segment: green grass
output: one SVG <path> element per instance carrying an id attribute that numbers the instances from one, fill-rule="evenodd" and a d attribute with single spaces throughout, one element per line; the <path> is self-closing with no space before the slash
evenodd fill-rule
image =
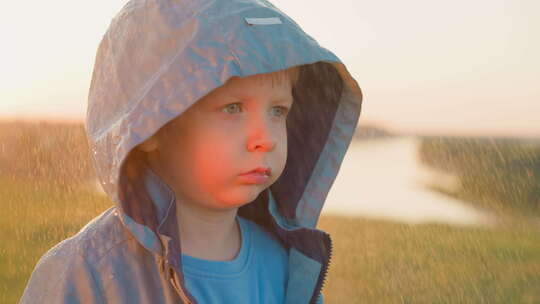
<path id="1" fill-rule="evenodd" d="M 322 216 L 318 227 L 332 234 L 334 245 L 333 258 L 323 291 L 327 303 L 539 303 L 540 301 L 540 229 L 524 221 L 510 222 L 496 229 L 462 228 L 431 224 L 418 226 L 358 218 Z M 60 187 L 48 184 L 22 181 L 3 178 L 0 182 L 0 196 L 3 200 L 4 210 L 9 210 L 9 216 L 0 220 L 0 242 L 10 246 L 3 246 L 0 255 L 0 303 L 16 303 L 20 297 L 32 270 L 41 255 L 55 244 L 74 234 L 90 220 L 111 206 L 109 200 L 82 186 Z"/>
<path id="2" fill-rule="evenodd" d="M 333 236 L 334 250 L 331 266 L 323 292 L 328 303 L 540 303 L 540 230 L 529 224 L 503 226 L 495 229 L 463 228 L 434 224 L 416 226 L 412 225 L 355 218 L 331 217 L 322 217 L 319 223 L 320 228 L 327 231 Z"/>
<path id="3" fill-rule="evenodd" d="M 497 214 L 506 215 L 511 214 L 519 216 L 533 214 L 540 216 L 540 139 L 534 140 L 528 140 L 508 138 L 501 138 L 423 137 L 420 151 L 420 159 L 427 165 L 459 177 L 461 187 L 451 192 L 443 189 L 433 188 L 435 190 L 458 199 L 479 207 L 489 209 Z"/>
<path id="4" fill-rule="evenodd" d="M 76 233 L 92 218 L 111 206 L 111 202 L 107 198 L 97 195 L 90 190 L 81 186 L 71 186 L 59 187 L 54 185 L 10 179 L 4 177 L 0 179 L 0 196 L 2 203 L 3 215 L 0 219 L 0 241 L 2 245 L 0 251 L 0 303 L 17 303 L 32 271 L 39 258 L 51 247 L 66 238 Z"/>

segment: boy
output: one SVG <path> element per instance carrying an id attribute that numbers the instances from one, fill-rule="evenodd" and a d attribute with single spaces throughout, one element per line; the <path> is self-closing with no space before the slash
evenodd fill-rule
<path id="1" fill-rule="evenodd" d="M 330 261 L 331 241 L 328 234 L 315 228 L 324 202 L 355 131 L 360 113 L 362 96 L 358 85 L 337 57 L 314 41 L 292 20 L 269 2 L 258 0 L 137 1 L 129 1 L 112 21 L 98 48 L 90 89 L 86 125 L 93 163 L 102 186 L 115 205 L 91 221 L 76 234 L 53 247 L 38 262 L 21 299 L 24 303 L 323 303 L 322 288 Z"/>

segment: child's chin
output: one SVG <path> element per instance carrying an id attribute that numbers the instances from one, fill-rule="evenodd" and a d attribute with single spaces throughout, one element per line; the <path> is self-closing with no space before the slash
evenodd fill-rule
<path id="1" fill-rule="evenodd" d="M 232 208 L 238 208 L 250 203 L 254 201 L 258 196 L 266 187 L 259 185 L 255 186 L 251 185 L 249 187 L 243 186 L 245 188 L 230 194 L 230 196 L 222 200 L 222 204 L 221 206 L 227 209 Z"/>

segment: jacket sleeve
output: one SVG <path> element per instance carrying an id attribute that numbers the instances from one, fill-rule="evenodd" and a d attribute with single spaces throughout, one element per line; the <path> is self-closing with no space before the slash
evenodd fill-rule
<path id="1" fill-rule="evenodd" d="M 40 258 L 33 271 L 21 298 L 18 304 L 43 303 L 58 303 L 73 304 L 77 303 L 100 304 L 105 303 L 100 287 L 93 276 L 92 269 L 85 260 L 82 255 L 70 249 L 68 245 L 64 241 L 51 249 Z"/>

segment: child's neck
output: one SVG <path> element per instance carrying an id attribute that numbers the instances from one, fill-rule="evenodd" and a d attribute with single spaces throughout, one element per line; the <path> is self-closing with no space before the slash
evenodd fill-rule
<path id="1" fill-rule="evenodd" d="M 197 258 L 216 261 L 226 261 L 233 260 L 237 255 L 241 247 L 241 238 L 240 229 L 236 220 L 237 208 L 220 211 L 216 211 L 205 209 L 188 204 L 183 204 L 179 203 L 177 206 L 177 215 L 178 219 L 182 253 Z"/>

